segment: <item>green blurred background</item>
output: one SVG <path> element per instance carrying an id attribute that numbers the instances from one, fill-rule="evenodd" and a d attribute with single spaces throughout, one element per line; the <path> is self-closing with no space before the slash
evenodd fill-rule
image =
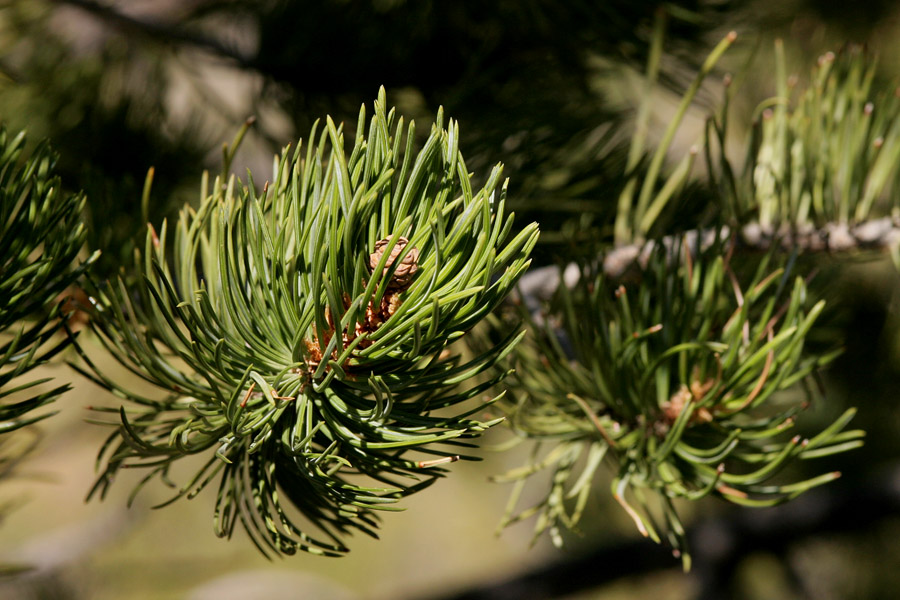
<path id="1" fill-rule="evenodd" d="M 656 93 L 650 137 L 659 136 L 678 98 L 709 49 L 731 29 L 740 40 L 706 87 L 672 150 L 673 163 L 694 143 L 706 111 L 717 104 L 725 71 L 747 74 L 732 122 L 749 124 L 754 106 L 773 93 L 772 40 L 784 38 L 790 67 L 802 81 L 820 54 L 858 42 L 880 56 L 880 86 L 894 86 L 900 69 L 900 6 L 889 0 L 846 2 L 806 0 L 702 0 L 671 3 L 621 0 L 441 0 L 122 0 L 118 2 L 0 0 L 0 118 L 12 129 L 27 128 L 32 141 L 49 137 L 59 154 L 64 184 L 89 195 L 90 245 L 104 251 L 97 273 L 106 277 L 130 260 L 134 242 L 143 238 L 139 198 L 146 170 L 156 168 L 149 218 L 156 223 L 198 197 L 201 171 L 221 169 L 221 149 L 250 114 L 258 118 L 236 159 L 235 171 L 264 179 L 276 151 L 306 134 L 314 120 L 328 114 L 351 125 L 384 84 L 389 101 L 424 130 L 440 104 L 459 124 L 468 167 L 482 177 L 495 161 L 505 162 L 513 205 L 522 224 L 537 219 L 544 233 L 535 257 L 539 264 L 566 259 L 584 248 L 584 238 L 609 240 L 654 15 L 662 7 L 669 15 L 661 86 Z M 62 365 L 49 368 L 53 377 L 75 381 L 75 389 L 56 403 L 61 413 L 42 423 L 40 445 L 13 481 L 4 482 L 0 500 L 23 501 L 0 527 L 0 557 L 35 565 L 29 576 L 0 583 L 0 598 L 36 598 L 334 598 L 747 598 L 895 598 L 900 584 L 900 469 L 900 329 L 897 317 L 898 276 L 885 257 L 859 257 L 837 268 L 825 257 L 820 265 L 834 309 L 822 334 L 842 338 L 846 351 L 826 375 L 827 402 L 808 411 L 811 427 L 858 405 L 856 424 L 869 432 L 866 448 L 808 467 L 813 471 L 840 469 L 845 475 L 826 492 L 791 511 L 734 511 L 712 501 L 688 508 L 702 542 L 692 575 L 682 575 L 680 564 L 637 536 L 600 481 L 582 530 L 561 552 L 542 539 L 532 548 L 527 523 L 494 535 L 509 490 L 487 479 L 521 463 L 523 454 L 484 451 L 482 463 L 456 463 L 451 477 L 405 503 L 406 513 L 385 515 L 381 541 L 355 538 L 350 556 L 338 560 L 301 556 L 267 563 L 241 533 L 229 544 L 212 535 L 213 490 L 156 512 L 149 507 L 168 498 L 169 490 L 150 486 L 126 509 L 132 482 L 123 481 L 103 503 L 82 501 L 93 480 L 94 456 L 107 431 L 85 422 L 87 404 L 115 404 L 115 400 Z M 689 228 L 713 199 L 700 183 L 689 188 L 681 211 L 662 220 L 667 231 Z M 568 567 L 606 573 L 544 592 L 523 576 Z M 779 540 L 769 535 L 736 547 L 734 533 L 765 529 L 766 522 L 813 523 Z M 843 509 L 836 517 L 821 508 L 836 497 Z M 501 430 L 487 437 L 486 445 L 500 444 L 507 434 Z"/>

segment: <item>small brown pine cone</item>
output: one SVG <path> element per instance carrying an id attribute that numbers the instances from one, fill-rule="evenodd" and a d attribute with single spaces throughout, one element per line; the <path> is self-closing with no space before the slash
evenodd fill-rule
<path id="1" fill-rule="evenodd" d="M 411 248 L 394 271 L 393 276 L 387 285 L 388 289 L 403 290 L 409 286 L 418 268 L 417 264 L 419 253 L 417 248 Z M 374 271 L 383 255 L 390 239 L 386 238 L 376 242 L 374 252 L 370 254 L 369 265 L 370 270 Z M 408 240 L 404 237 L 399 237 L 384 266 L 385 274 L 397 258 L 404 250 L 408 244 Z"/>

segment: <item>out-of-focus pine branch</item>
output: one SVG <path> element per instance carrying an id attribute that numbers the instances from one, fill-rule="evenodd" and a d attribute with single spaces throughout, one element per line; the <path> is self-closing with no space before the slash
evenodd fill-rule
<path id="1" fill-rule="evenodd" d="M 779 474 L 794 460 L 824 457 L 861 446 L 864 432 L 845 429 L 855 413 L 852 408 L 810 437 L 788 434 L 820 391 L 815 375 L 840 352 L 839 346 L 807 348 L 806 341 L 825 305 L 798 255 L 828 252 L 836 256 L 898 249 L 896 178 L 900 177 L 900 107 L 895 92 L 872 90 L 874 68 L 871 58 L 856 50 L 823 56 L 812 72 L 808 89 L 798 91 L 785 72 L 781 43 L 775 44 L 777 95 L 758 109 L 742 167 L 736 167 L 725 153 L 730 128 L 729 101 L 737 91 L 727 85 L 724 105 L 710 117 L 699 146 L 667 168 L 670 145 L 696 92 L 734 37 L 731 33 L 714 49 L 683 97 L 658 146 L 646 149 L 641 110 L 616 215 L 614 246 L 599 240 L 555 277 L 539 272 L 526 278 L 519 310 L 503 313 L 484 344 L 504 330 L 503 318 L 525 318 L 530 333 L 514 352 L 516 372 L 506 383 L 513 390 L 501 404 L 518 439 L 537 444 L 530 463 L 495 478 L 514 485 L 504 525 L 533 518 L 535 535 L 548 532 L 555 544 L 562 544 L 562 529 L 576 529 L 603 464 L 612 467 L 611 493 L 645 537 L 668 542 L 689 568 L 688 543 L 677 502 L 711 495 L 751 507 L 773 506 L 835 479 L 840 473 L 824 472 L 792 483 Z M 719 204 L 709 208 L 707 228 L 665 235 L 666 215 L 676 214 L 696 157 L 704 157 Z M 526 482 L 538 471 L 552 474 L 547 494 L 531 506 L 517 507 Z M 655 77 L 660 43 L 650 52 L 649 81 Z"/>
<path id="2" fill-rule="evenodd" d="M 45 142 L 30 152 L 25 152 L 25 134 L 10 135 L 4 127 L 0 127 L 0 481 L 10 476 L 25 454 L 34 447 L 37 437 L 33 430 L 17 431 L 55 413 L 43 409 L 69 389 L 68 383 L 54 382 L 50 377 L 35 377 L 35 371 L 58 355 L 71 340 L 63 331 L 64 323 L 78 310 L 73 301 L 76 281 L 96 256 L 82 262 L 77 259 L 85 241 L 85 228 L 80 219 L 85 196 L 65 193 L 54 171 L 56 158 Z M 0 519 L 6 511 L 6 505 L 0 505 Z"/>

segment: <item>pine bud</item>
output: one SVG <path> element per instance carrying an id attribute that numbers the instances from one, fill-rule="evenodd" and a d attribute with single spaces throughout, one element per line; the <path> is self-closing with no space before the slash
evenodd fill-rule
<path id="1" fill-rule="evenodd" d="M 409 286 L 418 268 L 417 262 L 419 254 L 418 249 L 412 247 L 397 266 L 390 281 L 387 283 L 388 289 L 403 290 Z M 372 271 L 376 269 L 391 238 L 386 238 L 376 242 L 374 252 L 370 254 L 369 266 Z M 390 254 L 384 266 L 384 274 L 388 271 L 396 259 L 404 250 L 408 244 L 408 240 L 404 237 L 399 237 Z"/>

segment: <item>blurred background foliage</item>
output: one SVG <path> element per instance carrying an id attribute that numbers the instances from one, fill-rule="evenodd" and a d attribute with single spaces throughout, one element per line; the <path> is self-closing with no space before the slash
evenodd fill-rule
<path id="1" fill-rule="evenodd" d="M 489 164 L 503 160 L 511 179 L 509 197 L 522 225 L 536 219 L 543 229 L 536 262 L 549 264 L 595 248 L 585 240 L 611 240 L 616 203 L 621 187 L 653 19 L 661 7 L 670 14 L 661 74 L 648 131 L 653 147 L 705 53 L 732 28 L 740 39 L 705 85 L 669 153 L 676 164 L 701 134 L 702 119 L 722 96 L 721 76 L 729 71 L 745 78 L 731 108 L 748 130 L 756 104 L 775 92 L 771 55 L 774 38 L 784 38 L 789 70 L 804 79 L 820 54 L 853 43 L 865 44 L 881 57 L 875 86 L 894 86 L 900 66 L 900 7 L 888 0 L 845 2 L 813 0 L 708 0 L 665 2 L 618 0 L 456 0 L 118 0 L 1 0 L 0 5 L 0 118 L 12 130 L 28 128 L 30 141 L 48 137 L 62 157 L 57 167 L 67 187 L 88 193 L 89 245 L 105 251 L 97 266 L 102 277 L 127 264 L 135 241 L 143 236 L 139 202 L 146 170 L 156 168 L 149 217 L 155 223 L 195 199 L 199 172 L 221 168 L 221 147 L 251 114 L 258 118 L 234 165 L 238 173 L 249 167 L 263 181 L 274 153 L 326 113 L 353 124 L 361 103 L 371 104 L 381 84 L 400 113 L 427 123 L 440 104 L 459 123 L 468 167 L 483 178 Z M 628 519 L 607 495 L 596 494 L 582 524 L 583 536 L 568 538 L 566 551 L 551 550 L 545 540 L 529 551 L 530 531 L 515 528 L 493 538 L 508 491 L 485 480 L 521 462 L 516 456 L 490 455 L 485 463 L 462 466 L 441 486 L 407 504 L 407 513 L 387 523 L 382 543 L 359 539 L 359 550 L 337 562 L 305 557 L 266 564 L 246 541 L 226 544 L 208 536 L 208 496 L 179 508 L 181 515 L 140 510 L 166 497 L 165 489 L 126 513 L 123 498 L 85 506 L 80 502 L 92 479 L 93 455 L 103 431 L 83 424 L 83 404 L 108 401 L 83 380 L 58 403 L 67 409 L 43 425 L 44 441 L 24 469 L 32 477 L 15 481 L 2 492 L 30 498 L 0 529 L 0 551 L 36 565 L 29 579 L 0 583 L 3 598 L 503 598 L 894 598 L 900 581 L 897 491 L 900 486 L 900 336 L 896 272 L 885 257 L 861 255 L 837 269 L 828 256 L 815 259 L 831 308 L 815 334 L 847 348 L 825 375 L 826 401 L 810 410 L 812 428 L 831 421 L 848 406 L 860 407 L 853 426 L 869 431 L 865 448 L 827 459 L 844 477 L 790 511 L 741 512 L 712 502 L 685 508 L 695 539 L 694 572 L 683 577 L 679 563 L 636 536 Z M 712 199 L 700 166 L 679 210 L 659 220 L 666 232 L 693 228 Z M 573 576 L 578 565 L 599 575 Z M 569 587 L 551 587 L 561 572 Z M 72 377 L 61 365 L 54 375 Z"/>

